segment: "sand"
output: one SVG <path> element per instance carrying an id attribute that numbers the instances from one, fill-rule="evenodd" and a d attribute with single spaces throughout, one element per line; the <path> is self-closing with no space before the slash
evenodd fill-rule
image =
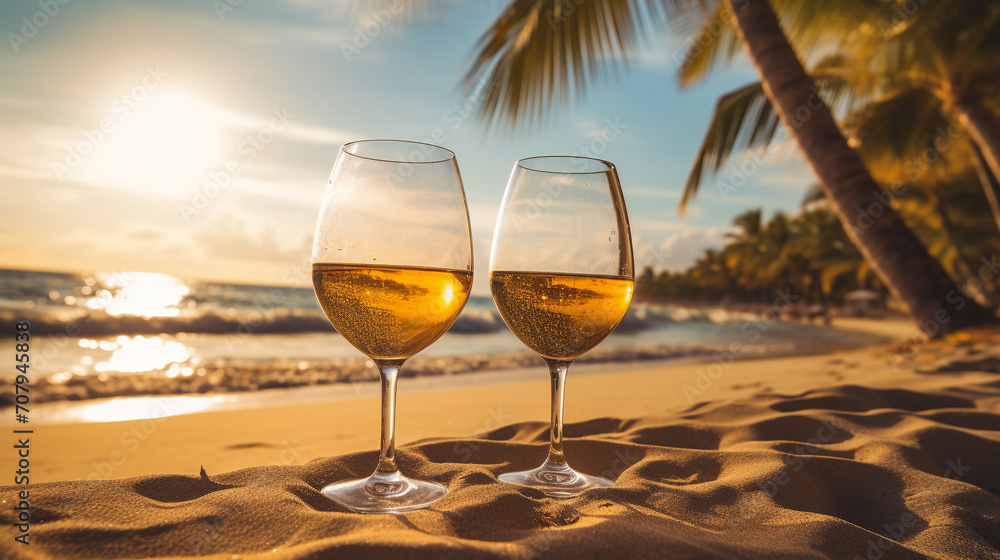
<path id="1" fill-rule="evenodd" d="M 153 421 L 39 426 L 32 438 L 31 546 L 13 545 L 13 486 L 0 487 L 0 550 L 6 558 L 467 558 L 921 558 L 1000 558 L 1000 333 L 977 333 L 930 344 L 903 344 L 816 356 L 760 360 L 720 357 L 717 362 L 571 372 L 567 400 L 566 456 L 579 471 L 616 478 L 616 485 L 563 501 L 497 482 L 498 473 L 535 467 L 546 455 L 547 381 L 544 372 L 512 374 L 512 379 L 469 381 L 463 387 L 402 391 L 398 413 L 400 462 L 405 473 L 447 484 L 450 493 L 427 510 L 398 515 L 356 515 L 322 496 L 317 489 L 334 481 L 367 475 L 376 462 L 377 396 L 188 415 Z"/>

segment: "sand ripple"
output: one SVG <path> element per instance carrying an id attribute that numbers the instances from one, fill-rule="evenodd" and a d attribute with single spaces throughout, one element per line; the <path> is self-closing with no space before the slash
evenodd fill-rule
<path id="1" fill-rule="evenodd" d="M 174 557 L 318 559 L 323 558 L 693 558 L 1000 559 L 1000 382 L 955 387 L 942 375 L 935 386 L 922 391 L 873 389 L 849 385 L 797 394 L 764 394 L 752 399 L 706 403 L 664 418 L 598 419 L 566 426 L 569 461 L 581 471 L 617 478 L 616 484 L 571 500 L 558 500 L 496 482 L 497 473 L 536 466 L 545 454 L 546 426 L 540 422 L 509 425 L 473 438 L 424 440 L 398 450 L 404 471 L 447 484 L 451 492 L 430 510 L 396 516 L 351 514 L 317 491 L 333 481 L 367 474 L 375 460 L 373 451 L 320 459 L 304 465 L 257 467 L 224 474 L 162 475 L 99 482 L 71 481 L 33 486 L 33 546 L 17 549 L 26 558 L 131 558 Z M 11 509 L 0 511 L 6 530 L 1 549 L 10 551 Z M 9 485 L 1 494 L 10 503 L 12 496 Z"/>

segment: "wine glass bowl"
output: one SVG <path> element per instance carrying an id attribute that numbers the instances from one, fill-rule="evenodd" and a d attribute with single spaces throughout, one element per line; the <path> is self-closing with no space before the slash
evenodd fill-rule
<path id="1" fill-rule="evenodd" d="M 433 482 L 410 479 L 400 474 L 395 461 L 395 407 L 396 385 L 403 362 L 441 337 L 460 314 L 468 298 L 473 278 L 471 233 L 466 200 L 454 153 L 443 148 L 425 143 L 390 140 L 370 140 L 348 143 L 340 151 L 323 198 L 312 251 L 313 283 L 317 298 L 333 326 L 349 343 L 373 360 L 380 372 L 382 399 L 381 441 L 378 465 L 371 477 L 328 485 L 321 492 L 357 512 L 404 512 L 426 507 L 447 493 L 446 487 Z"/>
<path id="2" fill-rule="evenodd" d="M 571 497 L 591 487 L 613 485 L 612 481 L 574 471 L 567 463 L 563 450 L 563 405 L 566 374 L 571 362 L 603 341 L 615 328 L 628 309 L 634 290 L 634 269 L 629 222 L 616 169 L 609 161 L 569 156 L 541 156 L 518 161 L 508 182 L 493 239 L 490 263 L 490 287 L 497 309 L 514 334 L 545 361 L 551 373 L 552 407 L 549 453 L 542 466 L 528 471 L 500 474 L 499 480 L 536 488 L 553 497 Z"/>

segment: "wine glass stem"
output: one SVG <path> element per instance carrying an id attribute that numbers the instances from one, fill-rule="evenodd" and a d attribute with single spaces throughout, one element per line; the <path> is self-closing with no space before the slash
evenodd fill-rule
<path id="1" fill-rule="evenodd" d="M 399 471 L 395 460 L 395 422 L 394 424 L 396 390 L 399 372 L 404 360 L 374 360 L 380 371 L 381 383 L 381 401 L 382 405 L 381 418 L 381 438 L 379 462 L 375 472 L 382 474 L 391 474 Z"/>
<path id="2" fill-rule="evenodd" d="M 551 387 L 551 412 L 550 445 L 546 464 L 554 466 L 566 464 L 562 446 L 563 432 L 564 391 L 566 374 L 571 361 L 546 360 L 550 371 Z"/>

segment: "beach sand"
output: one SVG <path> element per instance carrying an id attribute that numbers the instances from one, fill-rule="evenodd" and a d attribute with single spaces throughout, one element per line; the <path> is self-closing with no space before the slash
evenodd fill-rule
<path id="1" fill-rule="evenodd" d="M 980 332 L 926 344 L 905 343 L 815 356 L 752 360 L 722 355 L 715 362 L 592 368 L 568 379 L 566 457 L 580 471 L 617 478 L 615 487 L 596 489 L 574 499 L 558 500 L 496 481 L 498 473 L 536 467 L 546 455 L 548 380 L 543 369 L 462 382 L 460 376 L 410 391 L 402 379 L 397 415 L 400 460 L 404 474 L 441 481 L 450 493 L 429 509 L 395 516 L 352 514 L 317 491 L 337 480 L 366 476 L 375 466 L 378 417 L 378 396 L 194 414 L 144 421 L 39 426 L 32 438 L 31 546 L 13 545 L 13 486 L 2 487 L 0 550 L 9 558 L 221 558 L 618 558 L 1000 558 L 1000 332 Z M 853 326 L 906 336 L 915 332 L 887 322 Z"/>

